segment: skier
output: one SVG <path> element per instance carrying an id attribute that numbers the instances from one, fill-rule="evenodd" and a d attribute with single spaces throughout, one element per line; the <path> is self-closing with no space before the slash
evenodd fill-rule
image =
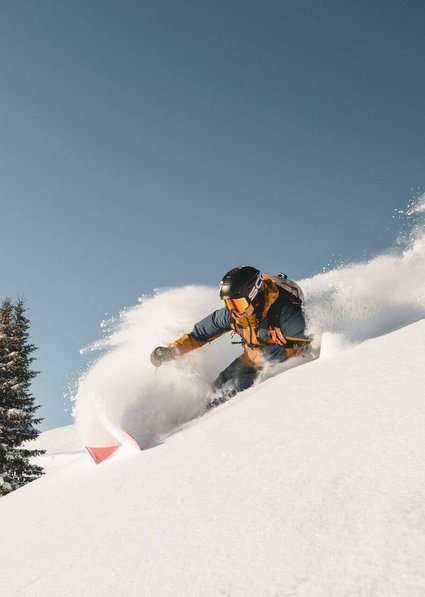
<path id="1" fill-rule="evenodd" d="M 276 277 L 264 274 L 254 267 L 245 266 L 232 269 L 222 278 L 220 285 L 220 298 L 224 301 L 225 307 L 215 311 L 196 324 L 191 332 L 183 336 L 168 346 L 160 346 L 154 349 L 151 355 L 151 362 L 156 367 L 209 343 L 228 331 L 232 331 L 240 336 L 244 352 L 220 373 L 212 385 L 213 396 L 209 406 L 215 406 L 253 385 L 267 363 L 281 363 L 309 348 L 310 339 L 305 335 L 305 321 L 302 309 L 303 294 L 298 284 L 287 279 L 286 275 L 280 274 Z"/>

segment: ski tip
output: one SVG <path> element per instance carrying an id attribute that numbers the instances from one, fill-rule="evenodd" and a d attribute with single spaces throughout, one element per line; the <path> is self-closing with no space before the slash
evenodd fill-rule
<path id="1" fill-rule="evenodd" d="M 125 431 L 123 431 L 123 435 L 125 436 L 126 440 L 128 440 L 128 444 L 129 444 L 139 449 L 140 450 L 142 449 L 140 445 L 137 441 L 129 432 Z"/>
<path id="2" fill-rule="evenodd" d="M 142 449 L 138 442 L 136 440 L 130 433 L 124 431 L 120 434 L 122 435 L 121 439 L 122 441 L 118 445 L 98 447 L 90 447 L 86 446 L 86 449 L 96 464 L 99 464 L 110 457 L 116 450 L 125 444 L 131 446 L 140 450 Z"/>
<path id="3" fill-rule="evenodd" d="M 99 464 L 111 456 L 121 445 L 114 445 L 116 446 L 98 447 L 86 447 L 86 449 L 96 464 Z"/>

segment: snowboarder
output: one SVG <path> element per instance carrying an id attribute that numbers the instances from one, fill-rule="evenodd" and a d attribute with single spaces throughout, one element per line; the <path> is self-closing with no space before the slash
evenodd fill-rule
<path id="1" fill-rule="evenodd" d="M 300 287 L 281 273 L 276 277 L 264 274 L 254 267 L 246 266 L 232 269 L 222 279 L 220 285 L 220 298 L 224 301 L 225 307 L 215 311 L 196 324 L 190 333 L 183 336 L 168 346 L 160 346 L 154 349 L 151 355 L 151 362 L 155 367 L 209 343 L 228 331 L 232 331 L 240 336 L 244 350 L 243 354 L 222 371 L 212 385 L 213 395 L 210 405 L 215 406 L 251 386 L 267 363 L 280 363 L 309 348 L 310 339 L 305 335 L 305 321 L 302 309 L 303 296 Z"/>

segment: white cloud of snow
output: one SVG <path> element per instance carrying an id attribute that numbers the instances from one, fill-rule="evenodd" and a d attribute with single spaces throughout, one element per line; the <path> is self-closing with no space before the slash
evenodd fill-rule
<path id="1" fill-rule="evenodd" d="M 83 440 L 90 445 L 104 445 L 123 428 L 132 433 L 143 446 L 153 445 L 175 428 L 203 412 L 207 399 L 209 382 L 241 351 L 240 347 L 233 346 L 228 335 L 197 351 L 155 370 L 148 357 L 155 346 L 168 344 L 192 328 L 193 324 L 221 305 L 216 288 L 188 286 L 157 291 L 154 296 L 140 298 L 140 304 L 121 313 L 118 322 L 104 323 L 105 337 L 87 349 L 104 351 L 81 379 L 76 397 L 76 413 Z M 354 344 L 389 332 L 425 317 L 425 235 L 423 221 L 415 221 L 407 244 L 367 262 L 350 264 L 299 282 L 305 293 L 309 332 L 314 336 L 316 347 L 321 343 L 322 357 L 329 357 Z M 425 201 L 416 201 L 416 214 L 421 214 Z"/>
<path id="2" fill-rule="evenodd" d="M 150 363 L 150 354 L 157 345 L 166 345 L 191 329 L 194 323 L 221 305 L 215 289 L 194 286 L 158 291 L 153 297 L 141 299 L 141 304 L 122 313 L 118 325 L 102 343 L 96 343 L 96 348 L 100 347 L 106 350 L 82 378 L 76 398 L 76 415 L 84 441 L 90 445 L 101 445 L 110 438 L 107 429 L 114 435 L 117 431 L 116 426 L 129 430 L 144 446 L 151 445 L 177 426 L 192 419 L 203 411 L 207 400 L 208 384 L 214 377 L 239 351 L 225 339 L 220 339 L 206 347 L 174 362 L 168 363 L 157 370 Z"/>

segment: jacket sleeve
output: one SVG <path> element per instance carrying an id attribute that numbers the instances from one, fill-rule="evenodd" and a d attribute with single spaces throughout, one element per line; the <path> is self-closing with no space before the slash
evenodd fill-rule
<path id="1" fill-rule="evenodd" d="M 184 335 L 168 346 L 179 355 L 185 354 L 206 344 L 214 340 L 223 334 L 231 330 L 230 319 L 230 315 L 226 307 L 215 311 L 199 322 L 195 325 L 190 333 Z"/>

